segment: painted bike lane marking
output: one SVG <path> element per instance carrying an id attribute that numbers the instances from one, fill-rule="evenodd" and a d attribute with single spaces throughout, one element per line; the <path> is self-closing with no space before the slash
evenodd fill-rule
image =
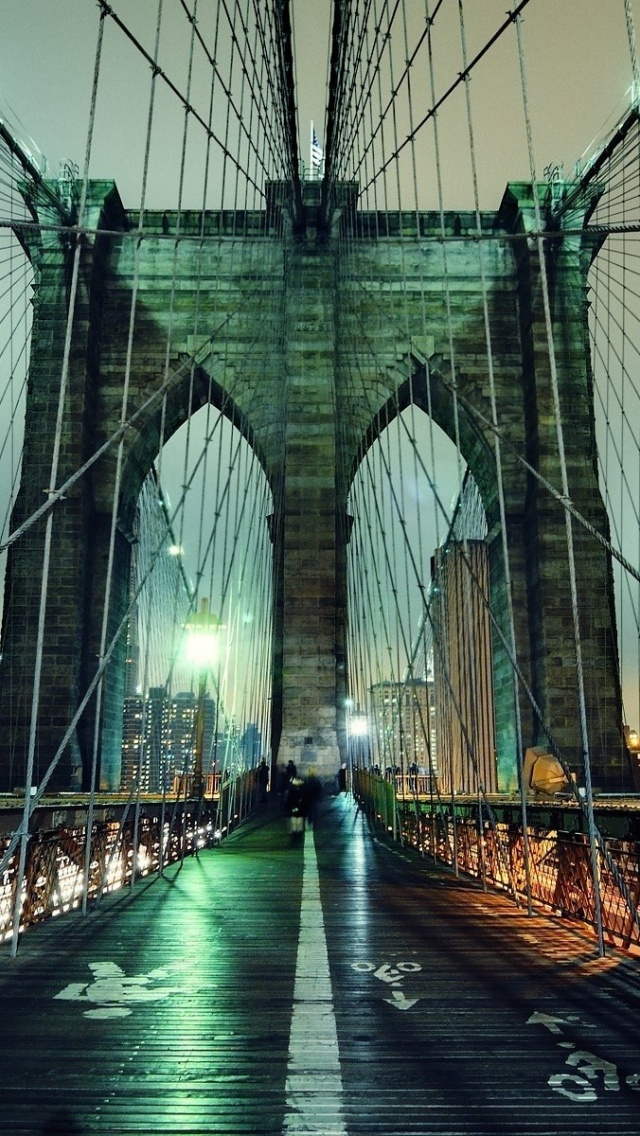
<path id="1" fill-rule="evenodd" d="M 579 1024 L 584 1028 L 595 1029 L 594 1023 L 582 1022 L 578 1015 L 568 1014 L 563 1017 L 534 1012 L 527 1021 L 527 1025 L 541 1025 L 553 1035 L 557 1046 L 569 1052 L 565 1059 L 565 1065 L 575 1072 L 568 1071 L 552 1074 L 547 1083 L 552 1090 L 576 1103 L 593 1103 L 599 1099 L 598 1088 L 606 1092 L 619 1092 L 623 1086 L 635 1091 L 640 1091 L 640 1073 L 629 1073 L 623 1080 L 616 1064 L 588 1050 L 580 1048 L 574 1042 L 564 1039 L 564 1031 Z"/>
<path id="2" fill-rule="evenodd" d="M 170 972 L 165 968 L 160 967 L 145 973 L 127 977 L 119 965 L 111 961 L 98 961 L 87 964 L 93 975 L 91 981 L 70 983 L 54 996 L 54 1000 L 62 1000 L 93 1004 L 94 1008 L 83 1010 L 83 1016 L 95 1020 L 105 1020 L 127 1016 L 133 1012 L 132 1006 L 165 999 L 177 991 L 176 987 L 156 985 L 169 977 Z"/>
<path id="3" fill-rule="evenodd" d="M 372 973 L 375 978 L 394 988 L 392 992 L 392 998 L 386 997 L 383 1000 L 396 1009 L 403 1011 L 409 1010 L 419 1002 L 419 998 L 408 998 L 403 991 L 397 988 L 407 975 L 418 973 L 422 970 L 421 964 L 410 961 L 393 963 L 385 963 L 378 965 L 373 962 L 363 960 L 352 964 L 350 968 L 359 973 Z"/>

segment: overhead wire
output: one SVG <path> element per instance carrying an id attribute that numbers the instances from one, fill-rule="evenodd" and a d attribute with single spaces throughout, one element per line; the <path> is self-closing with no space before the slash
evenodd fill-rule
<path id="1" fill-rule="evenodd" d="M 31 790 L 33 782 L 38 716 L 40 706 L 45 617 L 47 609 L 49 581 L 49 564 L 51 553 L 53 529 L 53 514 L 48 512 L 43 547 L 43 560 L 35 653 L 29 736 L 25 767 L 25 793 L 14 909 L 11 951 L 13 958 L 17 952 L 22 902 L 22 886 L 25 870 L 29 827 Z M 81 245 L 79 239 L 75 244 L 64 342 L 62 366 L 59 383 L 55 429 L 51 457 L 50 479 L 47 494 L 52 495 L 57 481 L 62 441 L 62 427 L 68 383 L 72 333 L 79 277 Z M 87 178 L 91 154 L 103 38 L 103 19 L 99 19 L 84 166 L 84 178 L 78 210 L 79 216 L 83 217 L 87 195 Z"/>

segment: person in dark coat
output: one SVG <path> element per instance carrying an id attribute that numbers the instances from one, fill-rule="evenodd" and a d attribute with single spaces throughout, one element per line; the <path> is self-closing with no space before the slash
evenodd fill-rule
<path id="1" fill-rule="evenodd" d="M 256 782 L 258 787 L 259 801 L 264 802 L 266 801 L 269 781 L 269 769 L 265 760 L 266 759 L 262 759 L 257 768 L 256 773 Z"/>
<path id="2" fill-rule="evenodd" d="M 306 799 L 306 814 L 309 824 L 315 826 L 318 808 L 322 792 L 322 784 L 316 773 L 312 767 L 309 771 L 304 783 L 304 791 Z"/>
<path id="3" fill-rule="evenodd" d="M 284 797 L 284 804 L 290 818 L 289 826 L 290 826 L 291 841 L 293 845 L 300 843 L 304 835 L 305 821 L 307 806 L 304 781 L 295 775 L 290 781 Z"/>

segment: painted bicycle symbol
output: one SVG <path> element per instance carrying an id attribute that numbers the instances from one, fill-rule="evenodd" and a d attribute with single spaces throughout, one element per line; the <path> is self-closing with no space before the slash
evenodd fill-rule
<path id="1" fill-rule="evenodd" d="M 640 1074 L 636 1073 L 628 1074 L 622 1083 L 617 1065 L 585 1049 L 579 1049 L 572 1041 L 558 1040 L 556 1044 L 569 1052 L 564 1063 L 571 1071 L 552 1074 L 548 1079 L 548 1083 L 552 1090 L 575 1102 L 584 1103 L 591 1103 L 597 1100 L 599 1087 L 608 1092 L 619 1092 L 622 1084 L 633 1090 L 640 1091 Z M 576 1024 L 578 1020 L 575 1015 L 568 1015 L 563 1018 L 536 1012 L 528 1019 L 527 1024 L 538 1024 L 544 1026 L 551 1034 L 562 1035 L 564 1029 Z"/>
<path id="2" fill-rule="evenodd" d="M 157 984 L 169 977 L 169 972 L 164 968 L 160 967 L 145 973 L 127 977 L 120 966 L 111 961 L 92 962 L 88 965 L 93 975 L 91 981 L 70 983 L 56 995 L 54 999 L 88 1003 L 93 1005 L 83 1012 L 86 1018 L 103 1020 L 127 1016 L 132 1013 L 132 1006 L 165 999 L 175 992 L 176 988 Z"/>

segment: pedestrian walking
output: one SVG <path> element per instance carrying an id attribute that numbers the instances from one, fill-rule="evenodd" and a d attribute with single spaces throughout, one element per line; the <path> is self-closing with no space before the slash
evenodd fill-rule
<path id="1" fill-rule="evenodd" d="M 304 782 L 304 793 L 306 800 L 306 815 L 309 824 L 315 826 L 317 816 L 317 812 L 322 793 L 322 784 L 316 773 L 315 768 L 310 768 L 307 776 Z"/>
<path id="2" fill-rule="evenodd" d="M 307 807 L 304 789 L 304 781 L 296 775 L 290 781 L 285 795 L 284 804 L 290 819 L 289 824 L 291 843 L 293 845 L 299 844 L 302 840 L 304 832 Z"/>
<path id="3" fill-rule="evenodd" d="M 256 771 L 256 782 L 258 789 L 258 796 L 259 802 L 264 803 L 267 799 L 269 780 L 269 768 L 264 757 L 259 764 Z"/>

